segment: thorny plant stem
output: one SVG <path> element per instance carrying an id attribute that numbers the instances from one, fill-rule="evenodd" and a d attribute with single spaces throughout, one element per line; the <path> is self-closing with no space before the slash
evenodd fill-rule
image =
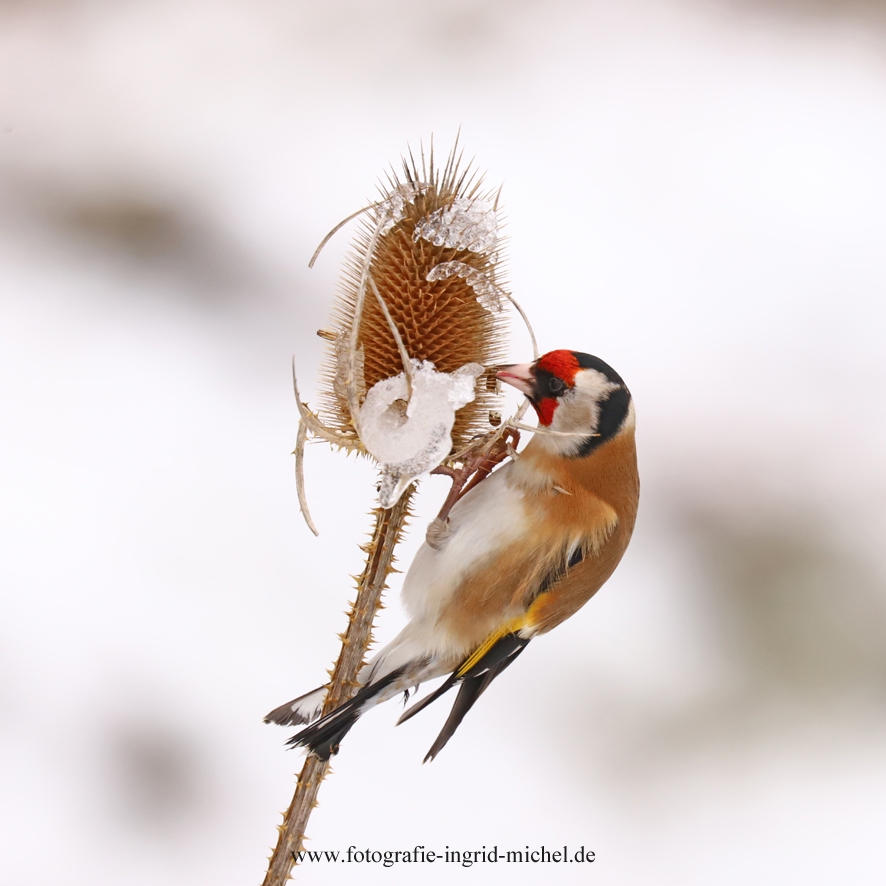
<path id="1" fill-rule="evenodd" d="M 367 556 L 366 565 L 357 583 L 357 596 L 350 613 L 348 626 L 342 637 L 342 648 L 333 670 L 322 714 L 327 714 L 352 697 L 358 688 L 357 677 L 371 641 L 373 623 L 380 606 L 387 579 L 393 568 L 394 550 L 402 536 L 415 487 L 411 486 L 391 509 L 375 509 L 376 524 L 370 542 L 362 548 Z M 311 812 L 316 805 L 320 785 L 331 767 L 329 763 L 309 754 L 299 776 L 293 799 L 279 828 L 278 842 L 270 859 L 263 886 L 282 886 L 289 878 L 297 853 L 303 849 L 303 840 Z"/>

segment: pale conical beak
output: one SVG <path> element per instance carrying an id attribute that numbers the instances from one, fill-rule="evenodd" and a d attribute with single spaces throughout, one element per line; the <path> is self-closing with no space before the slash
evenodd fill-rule
<path id="1" fill-rule="evenodd" d="M 529 363 L 525 364 L 515 364 L 504 367 L 496 373 L 496 378 L 516 388 L 531 399 L 535 393 L 535 387 L 534 364 Z"/>

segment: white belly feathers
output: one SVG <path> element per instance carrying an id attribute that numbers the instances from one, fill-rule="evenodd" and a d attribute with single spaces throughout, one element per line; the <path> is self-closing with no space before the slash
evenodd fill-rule
<path id="1" fill-rule="evenodd" d="M 438 549 L 423 543 L 405 576 L 401 598 L 412 619 L 435 622 L 440 610 L 469 574 L 482 566 L 488 556 L 516 541 L 526 532 L 523 492 L 507 482 L 514 466 L 513 462 L 500 468 L 457 503 L 450 513 L 447 536 Z"/>

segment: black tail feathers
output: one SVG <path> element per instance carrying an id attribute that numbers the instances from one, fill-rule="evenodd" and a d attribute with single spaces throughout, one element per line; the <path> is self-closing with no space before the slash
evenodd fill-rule
<path id="1" fill-rule="evenodd" d="M 459 690 L 447 720 L 424 760 L 426 762 L 435 758 L 453 735 L 468 712 L 493 680 L 514 661 L 530 641 L 516 633 L 510 633 L 500 637 L 468 670 L 456 669 L 436 690 L 407 709 L 398 721 L 398 725 L 409 719 L 458 684 Z M 406 668 L 399 668 L 361 690 L 351 699 L 293 736 L 286 744 L 292 747 L 303 747 L 322 760 L 327 760 L 339 750 L 340 742 L 355 724 L 371 701 L 403 676 Z M 272 712 L 265 720 L 283 724 L 292 722 L 292 702 Z"/>
<path id="2" fill-rule="evenodd" d="M 422 762 L 428 762 L 436 757 L 455 732 L 467 713 L 493 680 L 510 665 L 529 643 L 529 639 L 523 638 L 516 633 L 510 633 L 497 640 L 481 658 L 465 672 L 458 669 L 435 691 L 411 707 L 400 717 L 398 724 L 406 721 L 456 685 L 460 687 L 451 711 L 440 733 Z"/>
<path id="3" fill-rule="evenodd" d="M 363 688 L 352 698 L 321 719 L 297 733 L 285 743 L 291 747 L 304 747 L 322 760 L 327 760 L 339 750 L 340 742 L 361 716 L 367 703 L 402 676 L 404 670 L 400 668 L 383 677 L 378 681 Z"/>

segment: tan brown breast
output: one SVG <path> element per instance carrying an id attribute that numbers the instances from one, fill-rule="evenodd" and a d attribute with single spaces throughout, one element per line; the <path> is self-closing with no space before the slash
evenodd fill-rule
<path id="1" fill-rule="evenodd" d="M 529 521 L 524 539 L 503 549 L 465 579 L 440 617 L 440 627 L 471 650 L 503 625 L 517 619 L 533 634 L 546 632 L 576 612 L 609 578 L 625 551 L 634 526 L 639 490 L 633 429 L 612 439 L 585 458 L 569 460 L 554 456 L 530 443 L 521 455 L 514 475 L 528 477 L 525 499 Z M 585 557 L 577 566 L 565 568 L 571 552 L 580 546 Z"/>
<path id="2" fill-rule="evenodd" d="M 558 520 L 574 531 L 583 529 L 589 536 L 588 551 L 580 563 L 568 569 L 533 601 L 527 614 L 528 628 L 533 634 L 547 632 L 571 616 L 589 600 L 609 578 L 624 554 L 634 528 L 639 498 L 639 483 L 634 432 L 630 429 L 623 432 L 581 460 L 549 459 L 548 469 L 555 482 L 570 494 L 557 496 L 548 505 L 551 520 Z"/>

